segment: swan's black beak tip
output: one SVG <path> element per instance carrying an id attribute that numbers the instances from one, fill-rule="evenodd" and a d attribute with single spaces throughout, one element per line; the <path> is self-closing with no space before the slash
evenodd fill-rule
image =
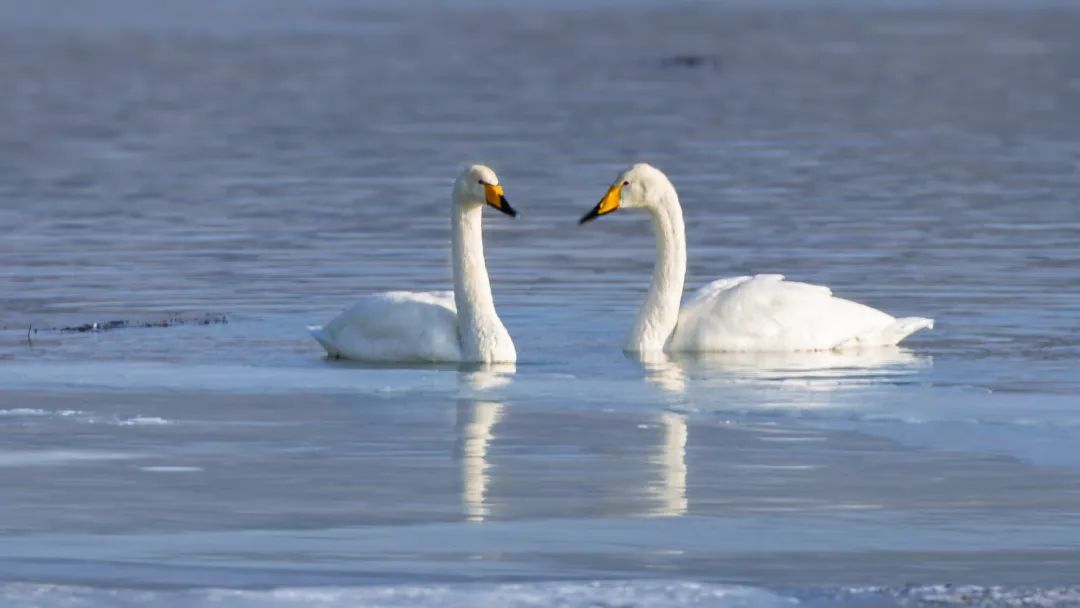
<path id="1" fill-rule="evenodd" d="M 582 225 L 600 216 L 600 205 L 598 205 L 592 209 L 579 220 L 578 225 Z"/>
<path id="2" fill-rule="evenodd" d="M 510 205 L 504 196 L 500 196 L 498 208 L 499 210 L 513 218 L 517 218 L 519 216 L 519 212 L 512 207 Z"/>
<path id="3" fill-rule="evenodd" d="M 488 204 L 497 210 L 513 218 L 515 218 L 520 214 L 511 206 L 503 195 L 499 194 L 497 199 L 495 198 L 488 198 Z"/>

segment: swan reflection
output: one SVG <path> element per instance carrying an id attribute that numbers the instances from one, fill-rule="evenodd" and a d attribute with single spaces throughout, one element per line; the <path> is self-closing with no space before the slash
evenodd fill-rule
<path id="1" fill-rule="evenodd" d="M 489 445 L 494 438 L 493 429 L 504 416 L 504 405 L 498 400 L 476 396 L 507 386 L 512 383 L 516 368 L 513 363 L 477 365 L 462 367 L 459 372 L 459 384 L 467 395 L 472 393 L 473 398 L 462 399 L 458 402 L 456 414 L 456 435 L 455 456 L 461 463 L 462 487 L 461 500 L 467 521 L 484 521 L 489 515 L 491 510 L 487 498 L 491 466 L 488 460 Z"/>
<path id="2" fill-rule="evenodd" d="M 895 347 L 877 347 L 873 348 L 798 352 L 750 352 L 675 354 L 676 361 L 686 366 L 757 376 L 798 375 L 811 372 L 816 376 L 840 376 L 845 377 L 865 375 L 869 372 L 879 372 L 886 368 L 893 368 L 897 371 L 905 373 L 929 365 L 930 357 L 916 355 L 910 351 Z"/>
<path id="3" fill-rule="evenodd" d="M 688 501 L 686 489 L 687 478 L 686 449 L 688 430 L 685 416 L 672 412 L 663 412 L 660 416 L 660 422 L 663 429 L 663 436 L 659 449 L 651 460 L 658 467 L 661 475 L 660 483 L 652 488 L 659 501 L 659 505 L 651 514 L 661 516 L 684 516 L 688 509 Z"/>
<path id="4" fill-rule="evenodd" d="M 512 383 L 516 370 L 516 365 L 512 363 L 499 363 L 495 364 L 488 364 L 464 366 L 459 369 L 459 385 L 475 391 L 485 391 L 505 387 Z"/>
<path id="5" fill-rule="evenodd" d="M 484 521 L 490 513 L 490 506 L 487 501 L 487 491 L 490 480 L 489 471 L 492 467 L 487 458 L 490 443 L 494 437 L 492 430 L 502 417 L 504 406 L 500 403 L 488 401 L 476 401 L 466 400 L 459 403 L 457 407 L 457 421 L 456 426 L 458 439 L 454 455 L 461 461 L 462 487 L 461 499 L 467 521 Z"/>
<path id="6" fill-rule="evenodd" d="M 932 365 L 932 358 L 894 347 L 881 347 L 836 351 L 790 352 L 692 353 L 665 354 L 660 353 L 638 358 L 645 373 L 645 378 L 668 393 L 682 394 L 688 390 L 688 379 L 709 380 L 719 379 L 729 382 L 751 381 L 782 382 L 804 388 L 818 390 L 830 390 L 843 386 L 885 382 L 920 371 Z"/>
<path id="7" fill-rule="evenodd" d="M 646 379 L 653 383 L 666 392 L 677 395 L 683 394 L 686 389 L 686 373 L 684 368 L 680 363 L 664 353 L 641 353 L 638 359 L 646 374 Z"/>
<path id="8" fill-rule="evenodd" d="M 795 389 L 778 398 L 776 391 L 770 392 L 769 408 L 792 407 L 798 409 L 827 406 L 844 406 L 843 392 L 831 392 L 848 386 L 861 386 L 894 382 L 898 377 L 913 374 L 931 365 L 932 359 L 897 348 L 879 348 L 813 352 L 733 353 L 653 354 L 636 357 L 644 372 L 645 379 L 673 397 L 668 405 L 680 411 L 722 411 L 728 407 L 744 407 L 748 396 L 760 397 L 760 388 L 755 383 Z M 660 504 L 652 513 L 657 515 L 682 516 L 688 511 L 686 453 L 688 430 L 686 415 L 668 410 L 658 417 L 663 430 L 660 448 L 650 460 L 660 472 L 661 481 L 649 488 Z"/>

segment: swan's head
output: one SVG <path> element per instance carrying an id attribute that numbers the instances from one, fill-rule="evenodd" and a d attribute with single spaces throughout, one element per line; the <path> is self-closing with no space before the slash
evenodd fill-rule
<path id="1" fill-rule="evenodd" d="M 495 172 L 489 167 L 482 165 L 472 165 L 464 170 L 455 183 L 454 190 L 454 201 L 458 206 L 473 207 L 488 204 L 496 209 L 513 217 L 517 217 L 517 212 L 509 204 L 503 194 L 503 189 Z"/>
<path id="2" fill-rule="evenodd" d="M 662 205 L 667 194 L 673 190 L 673 186 L 665 175 L 658 169 L 646 163 L 637 163 L 618 176 L 600 202 L 578 222 L 583 223 L 620 209 L 648 209 Z"/>

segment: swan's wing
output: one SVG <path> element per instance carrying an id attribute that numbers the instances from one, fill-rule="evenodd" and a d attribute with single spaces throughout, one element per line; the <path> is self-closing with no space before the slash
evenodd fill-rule
<path id="1" fill-rule="evenodd" d="M 457 331 L 457 313 L 452 292 L 408 292 L 397 291 L 370 295 L 362 298 L 353 306 L 322 327 L 312 327 L 308 329 L 330 355 L 365 361 L 401 362 L 406 361 L 457 361 L 461 359 L 460 344 Z"/>
<path id="2" fill-rule="evenodd" d="M 718 280 L 702 288 L 682 307 L 677 326 L 668 350 L 688 352 L 729 351 L 811 351 L 862 345 L 879 345 L 894 344 L 914 331 L 932 325 L 931 320 L 915 318 L 898 320 L 883 312 L 855 302 L 835 297 L 827 287 L 783 280 L 782 275 L 758 275 Z"/>

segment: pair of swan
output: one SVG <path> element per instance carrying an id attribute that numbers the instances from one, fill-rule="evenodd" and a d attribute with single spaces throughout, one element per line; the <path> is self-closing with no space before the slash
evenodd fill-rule
<path id="1" fill-rule="evenodd" d="M 686 267 L 686 244 L 682 211 L 674 186 L 661 171 L 647 164 L 636 164 L 619 176 L 598 204 L 579 221 L 584 223 L 622 208 L 649 212 L 656 238 L 657 257 L 648 294 L 638 313 L 624 350 L 635 353 L 688 352 L 812 351 L 894 345 L 917 330 L 934 326 L 931 319 L 912 317 L 898 319 L 870 307 L 834 296 L 827 287 L 787 281 L 780 275 L 743 276 L 717 280 L 702 288 L 683 304 L 682 296 Z M 480 216 L 485 203 L 511 216 L 517 216 L 504 197 L 496 173 L 486 166 L 477 165 L 467 168 L 454 183 L 451 214 L 454 292 L 392 292 L 370 295 L 322 327 L 308 328 L 330 355 L 372 362 L 428 361 L 489 363 L 517 361 L 513 341 L 496 313 L 483 254 Z"/>

